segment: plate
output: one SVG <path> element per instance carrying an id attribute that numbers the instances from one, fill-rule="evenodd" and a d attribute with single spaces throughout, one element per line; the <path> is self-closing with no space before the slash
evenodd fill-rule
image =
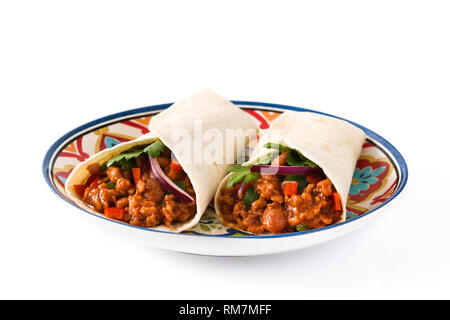
<path id="1" fill-rule="evenodd" d="M 121 237 L 154 247 L 194 254 L 230 256 L 260 255 L 288 251 L 303 248 L 331 240 L 351 232 L 378 215 L 381 209 L 401 192 L 407 181 L 408 172 L 405 160 L 395 147 L 382 137 L 367 128 L 349 121 L 363 130 L 366 136 L 361 155 L 356 165 L 348 198 L 346 221 L 319 229 L 279 235 L 252 235 L 223 226 L 218 219 L 213 208 L 209 207 L 202 217 L 199 224 L 193 228 L 182 233 L 176 233 L 133 226 L 115 220 L 111 220 L 100 214 L 94 214 L 77 207 L 69 198 L 64 189 L 65 180 L 76 165 L 102 150 L 133 139 L 149 132 L 147 128 L 151 117 L 169 107 L 171 103 L 135 109 L 114 114 L 92 121 L 69 132 L 55 142 L 47 152 L 43 162 L 43 172 L 46 182 L 57 195 L 83 212 L 101 227 L 110 232 L 116 237 Z M 292 110 L 300 112 L 313 112 L 339 118 L 335 116 L 312 110 L 297 107 L 267 103 L 243 101 L 231 101 L 252 116 L 258 124 L 261 131 L 268 129 L 270 122 L 285 110 Z"/>

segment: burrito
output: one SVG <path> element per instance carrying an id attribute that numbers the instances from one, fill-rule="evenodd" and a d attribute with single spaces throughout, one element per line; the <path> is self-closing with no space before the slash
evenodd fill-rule
<path id="1" fill-rule="evenodd" d="M 275 234 L 302 231 L 319 228 L 344 221 L 346 217 L 346 202 L 356 163 L 366 137 L 363 131 L 346 121 L 314 113 L 286 111 L 272 122 L 271 126 L 258 143 L 249 160 L 241 165 L 235 165 L 228 168 L 229 173 L 220 184 L 215 196 L 215 207 L 219 218 L 225 226 L 256 234 L 270 233 Z"/>
<path id="2" fill-rule="evenodd" d="M 248 135 L 248 139 L 257 132 L 257 124 L 249 115 L 230 102 L 205 89 L 196 93 L 189 98 L 177 102 L 151 119 L 149 126 L 150 132 L 136 139 L 99 152 L 74 168 L 67 180 L 65 187 L 72 200 L 79 206 L 90 212 L 137 226 L 176 232 L 180 232 L 190 228 L 197 224 L 202 214 L 210 203 L 221 180 L 227 174 L 226 169 L 234 162 L 245 147 L 245 142 L 237 143 L 238 139 L 225 142 L 229 130 L 241 136 Z"/>

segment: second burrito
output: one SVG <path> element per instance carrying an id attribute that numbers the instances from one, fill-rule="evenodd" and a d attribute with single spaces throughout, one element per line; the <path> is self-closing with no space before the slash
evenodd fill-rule
<path id="1" fill-rule="evenodd" d="M 314 113 L 287 111 L 273 121 L 268 131 L 258 143 L 258 147 L 246 163 L 229 168 L 230 174 L 221 182 L 215 197 L 215 206 L 218 216 L 226 226 L 256 234 L 271 233 L 286 233 L 320 228 L 343 221 L 346 216 L 346 203 L 354 169 L 365 138 L 364 132 L 346 121 Z"/>

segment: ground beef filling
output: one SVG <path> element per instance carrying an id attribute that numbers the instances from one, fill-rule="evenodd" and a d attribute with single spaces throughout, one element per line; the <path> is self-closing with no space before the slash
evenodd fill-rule
<path id="1" fill-rule="evenodd" d="M 304 226 L 310 229 L 320 228 L 335 223 L 340 219 L 342 212 L 334 209 L 333 191 L 335 192 L 334 188 L 330 180 L 326 178 L 316 183 L 311 183 L 306 186 L 300 194 L 284 195 L 281 189 L 281 184 L 280 177 L 276 175 L 261 175 L 252 185 L 260 197 L 248 207 L 240 198 L 237 187 L 226 188 L 219 198 L 219 205 L 225 221 L 238 224 L 241 229 L 257 234 L 266 232 L 277 233 L 294 232 L 296 227 L 300 225 Z"/>
<path id="2" fill-rule="evenodd" d="M 86 203 L 97 211 L 103 213 L 106 207 L 115 207 L 124 209 L 125 213 L 122 220 L 132 225 L 146 227 L 153 227 L 163 223 L 168 227 L 173 223 L 186 221 L 192 218 L 196 211 L 196 203 L 188 204 L 181 201 L 173 195 L 166 192 L 161 187 L 150 175 L 144 156 L 137 158 L 136 163 L 141 172 L 140 177 L 135 184 L 131 170 L 122 169 L 114 166 L 109 167 L 105 172 L 99 172 L 99 165 L 92 165 L 89 169 L 92 175 L 98 175 L 99 179 L 86 188 L 84 192 L 83 199 Z M 189 178 L 183 170 L 179 171 L 174 171 L 170 166 L 170 151 L 164 153 L 156 159 L 165 173 L 172 181 L 184 181 L 186 192 L 195 198 L 195 193 Z M 107 184 L 114 181 L 114 188 L 111 190 Z"/>

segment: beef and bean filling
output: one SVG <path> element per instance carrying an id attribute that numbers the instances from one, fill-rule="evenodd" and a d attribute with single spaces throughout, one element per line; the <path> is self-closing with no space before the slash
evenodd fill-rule
<path id="1" fill-rule="evenodd" d="M 223 218 L 226 222 L 235 223 L 242 229 L 256 234 L 267 233 L 284 233 L 319 228 L 335 223 L 341 218 L 342 212 L 340 204 L 340 199 L 332 183 L 323 173 L 306 176 L 297 175 L 258 174 L 248 178 L 251 182 L 245 184 L 245 180 L 235 185 L 226 187 L 218 199 Z M 287 155 L 292 150 L 287 150 L 272 158 L 268 164 L 272 166 L 289 166 Z M 305 164 L 292 161 L 293 164 Z M 311 161 L 308 165 L 314 165 Z"/>
<path id="2" fill-rule="evenodd" d="M 132 225 L 146 227 L 153 227 L 163 223 L 168 227 L 173 223 L 186 221 L 192 218 L 196 211 L 195 203 L 186 203 L 180 200 L 172 194 L 166 192 L 156 180 L 152 178 L 147 164 L 146 153 L 133 159 L 133 168 L 116 164 L 104 169 L 98 164 L 91 164 L 88 169 L 91 174 L 91 180 L 82 193 L 82 198 L 89 206 L 111 218 L 124 221 Z M 167 177 L 185 190 L 191 196 L 195 199 L 195 193 L 188 177 L 179 164 L 171 160 L 171 152 L 166 149 L 157 156 L 157 161 Z"/>

